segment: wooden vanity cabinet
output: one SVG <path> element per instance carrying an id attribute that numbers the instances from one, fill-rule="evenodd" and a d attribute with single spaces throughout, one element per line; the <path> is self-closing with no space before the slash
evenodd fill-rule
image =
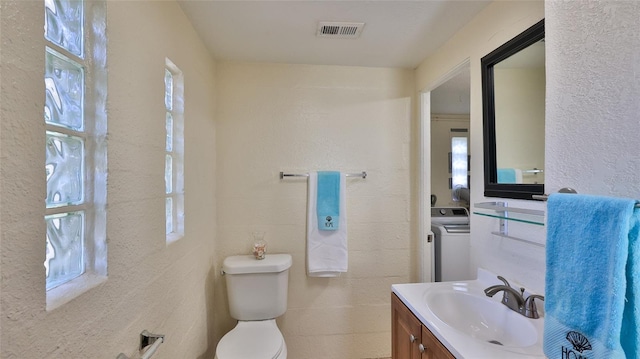
<path id="1" fill-rule="evenodd" d="M 440 342 L 415 316 L 393 292 L 391 296 L 392 318 L 392 359 L 456 359 Z"/>

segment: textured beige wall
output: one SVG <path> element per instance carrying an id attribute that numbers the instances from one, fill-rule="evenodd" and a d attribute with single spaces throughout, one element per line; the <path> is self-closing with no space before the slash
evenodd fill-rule
<path id="1" fill-rule="evenodd" d="M 293 257 L 290 279 L 288 312 L 278 320 L 292 358 L 366 358 L 390 356 L 390 287 L 392 283 L 407 282 L 415 265 L 411 251 L 410 196 L 410 134 L 412 114 L 413 71 L 391 69 L 293 65 L 218 63 L 217 68 L 217 101 L 218 237 L 215 250 L 218 263 L 226 256 L 250 252 L 250 232 L 257 229 L 265 230 L 270 253 L 291 253 Z M 305 179 L 278 179 L 279 171 L 298 173 L 329 169 L 351 172 L 368 171 L 367 179 L 348 178 L 347 183 L 347 208 L 349 224 L 349 271 L 338 278 L 308 278 L 305 265 L 306 207 L 307 188 Z M 226 290 L 223 276 L 216 277 L 216 316 L 220 334 L 232 329 L 234 322 L 227 313 Z"/>
<path id="2" fill-rule="evenodd" d="M 546 146 L 547 169 L 547 193 L 557 192 L 561 188 L 569 186 L 584 194 L 617 196 L 640 199 L 640 148 L 638 141 L 640 130 L 639 106 L 640 90 L 640 22 L 640 1 L 598 1 L 587 7 L 577 2 L 552 1 L 545 2 L 546 11 L 549 15 L 546 24 L 548 30 L 547 53 L 547 71 L 548 80 Z"/>
<path id="3" fill-rule="evenodd" d="M 137 354 L 138 336 L 143 329 L 165 334 L 167 340 L 154 358 L 196 358 L 206 353 L 211 357 L 213 352 L 213 245 L 215 238 L 215 179 L 214 64 L 176 2 L 108 2 L 108 166 L 108 281 L 52 311 L 45 311 L 44 243 L 45 239 L 44 207 L 45 183 L 43 167 L 45 134 L 42 113 L 44 106 L 44 43 L 43 39 L 44 5 L 42 1 L 3 1 L 1 22 L 2 58 L 0 157 L 2 161 L 0 172 L 0 227 L 3 240 L 0 245 L 2 279 L 0 299 L 1 358 L 115 358 L 120 351 L 130 356 Z M 164 131 L 163 78 L 166 55 L 183 70 L 185 78 L 186 223 L 185 238 L 166 247 L 164 228 Z"/>

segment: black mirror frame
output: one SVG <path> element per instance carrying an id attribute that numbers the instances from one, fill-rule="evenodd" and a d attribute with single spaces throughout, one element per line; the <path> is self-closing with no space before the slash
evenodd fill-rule
<path id="1" fill-rule="evenodd" d="M 501 184 L 497 182 L 497 175 L 495 115 L 494 76 L 494 65 L 533 44 L 545 38 L 544 19 L 482 58 L 481 62 L 482 84 L 484 159 L 484 197 L 492 197 L 534 200 L 533 195 L 544 195 L 544 184 Z"/>

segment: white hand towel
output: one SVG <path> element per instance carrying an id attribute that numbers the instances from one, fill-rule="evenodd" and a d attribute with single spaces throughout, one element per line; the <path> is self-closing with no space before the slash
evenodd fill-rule
<path id="1" fill-rule="evenodd" d="M 513 169 L 515 170 L 516 184 L 522 184 L 523 182 L 523 173 L 521 169 Z"/>
<path id="2" fill-rule="evenodd" d="M 341 172 L 340 177 L 339 228 L 334 231 L 319 231 L 316 212 L 317 204 L 317 172 L 309 172 L 308 187 L 307 254 L 307 271 L 309 276 L 318 277 L 335 277 L 347 271 L 348 265 L 347 234 L 346 197 L 346 175 Z"/>

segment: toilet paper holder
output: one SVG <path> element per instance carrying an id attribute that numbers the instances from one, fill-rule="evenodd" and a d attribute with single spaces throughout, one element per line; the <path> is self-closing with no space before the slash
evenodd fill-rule
<path id="1" fill-rule="evenodd" d="M 164 341 L 164 335 L 160 334 L 153 334 L 146 330 L 143 330 L 140 335 L 140 343 L 139 350 L 141 351 L 148 347 L 149 347 L 144 353 L 140 359 L 148 359 L 156 352 L 158 348 Z M 131 359 L 121 352 L 115 359 Z"/>

